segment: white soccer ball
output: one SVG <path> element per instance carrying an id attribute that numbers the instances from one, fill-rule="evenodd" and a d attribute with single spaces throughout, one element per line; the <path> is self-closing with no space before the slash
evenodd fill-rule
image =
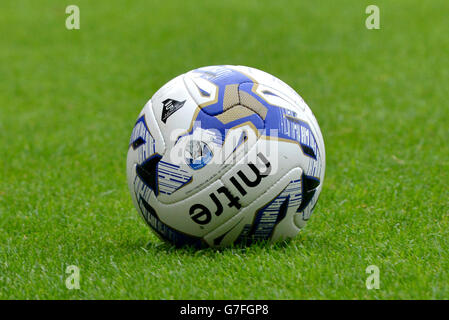
<path id="1" fill-rule="evenodd" d="M 310 217 L 321 191 L 325 170 L 325 150 L 322 134 L 313 113 L 300 96 L 285 83 L 273 76 L 257 69 L 241 66 L 226 65 L 199 68 L 178 76 L 166 84 L 147 102 L 139 116 L 132 132 L 127 159 L 127 174 L 129 187 L 135 206 L 150 228 L 161 238 L 178 246 L 189 245 L 199 247 L 209 246 L 218 247 L 234 244 L 247 244 L 261 240 L 275 241 L 292 238 L 303 228 Z"/>

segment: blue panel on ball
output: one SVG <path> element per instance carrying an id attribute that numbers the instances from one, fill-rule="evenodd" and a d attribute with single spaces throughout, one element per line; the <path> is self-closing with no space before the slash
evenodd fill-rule
<path id="1" fill-rule="evenodd" d="M 184 185 L 191 181 L 192 177 L 188 172 L 180 168 L 180 166 L 170 163 L 164 161 L 160 161 L 157 168 L 158 182 L 159 192 L 165 194 L 169 195 L 176 191 Z"/>
<path id="2" fill-rule="evenodd" d="M 131 147 L 139 153 L 137 159 L 139 164 L 141 164 L 151 157 L 156 153 L 155 140 L 152 136 L 148 127 L 146 123 L 145 117 L 143 114 L 137 121 L 133 129 L 130 140 L 129 147 Z"/>
<path id="3" fill-rule="evenodd" d="M 298 118 L 297 113 L 291 110 L 270 104 L 261 96 L 257 93 L 253 91 L 257 84 L 248 76 L 240 72 L 224 66 L 218 66 L 214 68 L 201 68 L 194 71 L 202 74 L 201 77 L 217 85 L 218 97 L 217 101 L 202 108 L 194 120 L 196 123 L 191 131 L 186 134 L 191 134 L 196 127 L 200 127 L 204 129 L 215 129 L 219 131 L 222 137 L 225 137 L 225 131 L 248 121 L 253 123 L 255 127 L 259 130 L 261 134 L 291 141 L 299 144 L 304 154 L 312 159 L 317 160 L 320 156 L 319 154 L 318 143 L 308 123 Z M 264 121 L 256 114 L 230 122 L 225 125 L 213 116 L 223 113 L 223 99 L 226 88 L 226 85 L 237 84 L 239 92 L 245 92 L 251 96 L 264 106 L 268 110 Z M 275 95 L 273 92 L 267 91 L 269 95 Z"/>

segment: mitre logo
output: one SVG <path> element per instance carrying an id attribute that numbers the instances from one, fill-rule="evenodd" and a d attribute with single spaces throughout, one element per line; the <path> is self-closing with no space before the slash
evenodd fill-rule
<path id="1" fill-rule="evenodd" d="M 175 112 L 181 108 L 184 104 L 186 100 L 182 101 L 182 102 L 172 99 L 167 99 L 163 101 L 163 107 L 161 119 L 163 123 L 166 123 L 167 119 Z"/>

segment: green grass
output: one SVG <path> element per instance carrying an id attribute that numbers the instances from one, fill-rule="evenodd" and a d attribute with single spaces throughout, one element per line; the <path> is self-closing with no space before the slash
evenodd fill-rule
<path id="1" fill-rule="evenodd" d="M 0 6 L 0 299 L 107 299 L 111 298 L 188 299 L 274 299 L 388 299 L 449 298 L 449 146 L 449 103 L 447 90 L 449 72 L 448 1 L 265 1 L 130 1 L 1 1 Z M 127 190 L 125 166 L 128 141 L 133 123 L 144 104 L 161 85 L 178 74 L 202 65 L 241 64 L 256 67 L 278 76 L 298 91 L 311 106 L 321 126 L 326 145 L 327 169 L 323 192 L 310 222 L 295 240 L 274 246 L 259 245 L 243 249 L 210 250 L 177 250 L 158 241 L 139 218 Z M 81 30 L 65 30 L 65 6 L 77 3 L 81 11 Z M 365 6 L 375 3 L 381 9 L 381 30 L 365 29 Z M 81 268 L 81 290 L 68 290 L 64 283 L 66 266 L 75 264 Z M 366 267 L 373 264 L 380 268 L 380 290 L 366 290 Z"/>

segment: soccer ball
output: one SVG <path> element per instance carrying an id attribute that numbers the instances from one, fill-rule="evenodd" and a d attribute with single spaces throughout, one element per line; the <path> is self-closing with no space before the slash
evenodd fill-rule
<path id="1" fill-rule="evenodd" d="M 136 122 L 130 140 L 127 159 L 127 175 L 129 187 L 134 204 L 146 223 L 161 238 L 177 246 L 218 247 L 241 244 L 245 245 L 259 241 L 273 242 L 294 237 L 309 219 L 321 192 L 325 169 L 325 152 L 323 138 L 314 115 L 300 96 L 284 82 L 265 72 L 250 67 L 226 65 L 199 68 L 178 76 L 160 88 L 145 105 Z"/>

